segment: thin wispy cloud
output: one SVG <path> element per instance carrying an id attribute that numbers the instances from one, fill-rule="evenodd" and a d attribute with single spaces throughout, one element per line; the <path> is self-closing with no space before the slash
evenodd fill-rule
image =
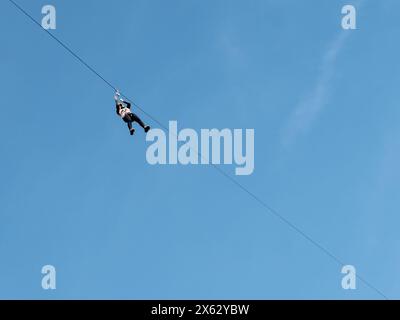
<path id="1" fill-rule="evenodd" d="M 348 39 L 354 31 L 348 30 L 341 30 L 341 32 L 332 40 L 323 56 L 318 77 L 314 86 L 306 96 L 299 102 L 290 116 L 283 130 L 282 137 L 282 144 L 286 147 L 294 143 L 298 137 L 307 133 L 319 116 L 328 102 L 332 87 L 333 78 L 335 73 L 335 66 L 338 58 Z M 365 0 L 359 0 L 354 3 L 355 6 L 358 10 L 362 6 Z"/>
<path id="2" fill-rule="evenodd" d="M 295 141 L 297 137 L 308 132 L 315 121 L 327 103 L 332 86 L 332 82 L 335 70 L 335 66 L 337 59 L 351 32 L 343 30 L 331 43 L 328 48 L 323 57 L 320 69 L 321 70 L 314 86 L 308 95 L 299 102 L 290 116 L 283 130 L 282 143 L 286 146 L 290 145 Z"/>

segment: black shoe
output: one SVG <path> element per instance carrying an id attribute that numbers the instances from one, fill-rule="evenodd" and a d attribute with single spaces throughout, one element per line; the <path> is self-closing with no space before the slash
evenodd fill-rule
<path id="1" fill-rule="evenodd" d="M 144 128 L 144 130 L 146 133 L 150 130 L 150 126 L 146 125 Z"/>
<path id="2" fill-rule="evenodd" d="M 135 131 L 135 129 L 133 128 L 131 129 L 130 130 L 130 135 L 133 135 Z"/>

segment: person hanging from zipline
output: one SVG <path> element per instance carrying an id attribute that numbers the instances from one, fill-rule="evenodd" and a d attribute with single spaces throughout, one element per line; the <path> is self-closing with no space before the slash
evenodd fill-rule
<path id="1" fill-rule="evenodd" d="M 128 102 L 123 100 L 120 95 L 119 91 L 116 91 L 114 98 L 116 105 L 116 112 L 128 126 L 131 135 L 133 135 L 135 131 L 136 130 L 132 127 L 133 122 L 137 122 L 144 130 L 146 133 L 150 130 L 150 126 L 146 125 L 136 114 L 132 113 L 131 108 L 131 103 Z"/>

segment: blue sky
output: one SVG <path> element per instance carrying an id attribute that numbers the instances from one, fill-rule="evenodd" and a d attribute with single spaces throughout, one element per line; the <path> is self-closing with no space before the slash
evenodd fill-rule
<path id="1" fill-rule="evenodd" d="M 354 265 L 360 275 L 390 298 L 400 298 L 399 209 L 400 190 L 399 65 L 400 47 L 396 42 L 400 28 L 398 17 L 400 3 L 394 0 L 372 1 L 307 0 L 201 1 L 189 0 L 113 1 L 17 0 L 19 4 L 40 21 L 42 5 L 53 4 L 57 10 L 57 29 L 53 32 L 106 78 L 162 123 L 177 119 L 179 128 L 255 128 L 255 172 L 250 176 L 234 176 L 234 165 L 220 167 L 312 238 L 346 263 Z M 266 210 L 211 166 L 150 166 L 144 158 L 148 144 L 142 131 L 130 137 L 124 123 L 115 115 L 112 90 L 86 69 L 7 1 L 1 1 L 0 85 L 3 97 L 0 132 L 1 163 L 0 174 L 0 298 L 71 299 L 156 299 L 280 299 L 381 299 L 380 294 L 358 281 L 356 290 L 346 291 L 341 288 L 341 266 Z M 340 26 L 342 5 L 357 3 L 357 30 L 343 31 Z M 57 290 L 47 292 L 41 288 L 41 267 L 48 263 L 57 268 Z M 158 126 L 138 111 L 153 127 Z"/>

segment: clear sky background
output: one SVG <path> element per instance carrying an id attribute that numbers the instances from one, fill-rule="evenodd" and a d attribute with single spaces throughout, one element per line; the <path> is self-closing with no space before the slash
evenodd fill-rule
<path id="1" fill-rule="evenodd" d="M 220 167 L 345 263 L 354 265 L 360 275 L 390 298 L 400 298 L 399 210 L 400 206 L 400 89 L 400 47 L 398 43 L 400 2 L 396 0 L 364 1 L 357 8 L 357 31 L 341 30 L 341 6 L 359 2 L 348 0 L 277 0 L 229 1 L 165 0 L 67 1 L 16 0 L 40 22 L 42 5 L 53 4 L 57 10 L 57 29 L 54 33 L 127 95 L 162 123 L 177 119 L 179 128 L 255 128 L 255 170 L 252 176 L 234 176 L 234 165 Z M 73 298 L 150 299 L 232 299 L 318 298 L 338 299 L 383 298 L 377 292 L 358 281 L 356 290 L 345 291 L 341 287 L 341 266 L 265 209 L 211 166 L 150 166 L 144 158 L 148 144 L 141 129 L 133 138 L 115 113 L 112 90 L 86 69 L 7 1 L 0 1 L 0 85 L 2 96 L 0 115 L 0 298 L 69 299 Z M 57 268 L 57 290 L 48 292 L 41 288 L 41 267 L 48 263 Z M 153 128 L 158 125 L 137 111 Z"/>

